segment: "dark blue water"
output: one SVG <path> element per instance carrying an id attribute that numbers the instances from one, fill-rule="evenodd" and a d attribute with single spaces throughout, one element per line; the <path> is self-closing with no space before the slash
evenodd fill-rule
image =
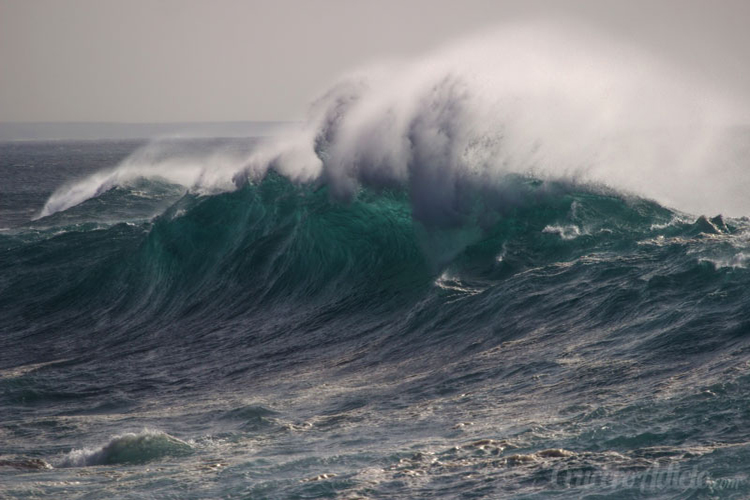
<path id="1" fill-rule="evenodd" d="M 441 225 L 414 217 L 408 189 L 363 189 L 349 202 L 335 201 L 325 183 L 299 184 L 272 170 L 227 192 L 197 192 L 166 177 L 133 175 L 68 208 L 36 220 L 51 194 L 142 153 L 140 141 L 7 143 L 0 146 L 0 494 L 9 498 L 653 498 L 743 498 L 750 495 L 750 314 L 750 221 L 676 212 L 651 201 L 600 188 L 509 175 L 501 192 L 465 193 L 464 210 Z M 156 161 L 209 161 L 217 141 L 174 141 Z M 252 140 L 223 141 L 220 148 L 241 152 L 252 148 Z"/>

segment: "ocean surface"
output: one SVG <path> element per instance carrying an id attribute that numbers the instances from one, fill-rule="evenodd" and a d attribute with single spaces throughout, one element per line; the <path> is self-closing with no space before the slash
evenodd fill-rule
<path id="1" fill-rule="evenodd" d="M 595 185 L 517 175 L 503 176 L 502 188 L 461 189 L 449 214 L 427 213 L 415 203 L 415 187 L 360 185 L 355 194 L 342 200 L 327 182 L 298 182 L 272 167 L 261 176 L 234 176 L 234 189 L 195 190 L 175 181 L 174 165 L 215 163 L 216 154 L 239 158 L 256 148 L 256 139 L 161 140 L 157 148 L 143 141 L 13 142 L 0 144 L 0 498 L 748 498 L 750 484 L 750 220 L 680 212 L 644 198 Z M 148 157 L 151 173 L 121 174 Z"/>

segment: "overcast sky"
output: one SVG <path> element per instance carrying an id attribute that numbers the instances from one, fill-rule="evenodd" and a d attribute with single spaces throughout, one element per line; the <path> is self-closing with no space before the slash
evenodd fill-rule
<path id="1" fill-rule="evenodd" d="M 97 121 L 142 122 L 263 120 L 294 120 L 303 117 L 308 102 L 344 71 L 382 58 L 413 57 L 460 37 L 517 20 L 570 18 L 590 25 L 612 37 L 632 42 L 691 71 L 710 77 L 745 99 L 750 92 L 750 0 L 607 1 L 397 0 L 245 0 L 0 0 L 0 121 Z"/>

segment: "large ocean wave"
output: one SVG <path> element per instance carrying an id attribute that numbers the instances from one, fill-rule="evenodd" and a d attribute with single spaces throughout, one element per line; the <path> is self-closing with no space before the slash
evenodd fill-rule
<path id="1" fill-rule="evenodd" d="M 748 366 L 750 226 L 742 163 L 731 163 L 719 131 L 729 117 L 721 95 L 630 49 L 603 45 L 594 38 L 524 28 L 508 30 L 450 47 L 420 61 L 370 67 L 343 79 L 312 105 L 308 119 L 284 135 L 231 148 L 158 141 L 141 148 L 117 166 L 66 183 L 51 195 L 35 220 L 0 232 L 0 350 L 6 357 L 0 369 L 0 403 L 14 415 L 0 429 L 10 441 L 0 466 L 76 474 L 121 496 L 132 494 L 230 497 L 359 496 L 415 498 L 549 494 L 575 498 L 588 491 L 557 480 L 575 472 L 648 473 L 662 467 L 696 467 L 734 477 L 747 463 Z M 44 492 L 84 492 L 89 487 L 50 482 Z M 704 483 L 691 487 L 698 497 L 719 491 Z M 667 487 L 656 492 L 667 498 L 676 494 Z M 624 493 L 643 494 L 637 484 Z"/>

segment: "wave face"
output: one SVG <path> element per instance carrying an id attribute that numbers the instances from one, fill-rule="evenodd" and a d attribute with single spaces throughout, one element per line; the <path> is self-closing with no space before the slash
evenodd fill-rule
<path id="1" fill-rule="evenodd" d="M 612 494 L 623 477 L 633 479 L 632 492 L 668 496 L 685 490 L 675 482 L 649 487 L 650 478 L 677 469 L 695 492 L 748 491 L 739 476 L 747 449 L 744 413 L 750 408 L 746 385 L 750 233 L 747 219 L 693 217 L 650 201 L 601 188 L 518 176 L 505 177 L 503 189 L 463 193 L 461 219 L 437 225 L 415 218 L 409 191 L 363 189 L 343 204 L 325 186 L 297 184 L 272 171 L 261 180 L 215 196 L 191 194 L 161 181 L 140 180 L 129 189 L 115 188 L 74 208 L 1 234 L 3 393 L 0 402 L 12 418 L 2 424 L 9 441 L 5 464 L 52 463 L 48 491 L 81 466 L 128 470 L 128 480 L 113 482 L 106 477 L 64 490 L 70 494 L 97 487 L 117 496 L 132 490 L 154 495 L 175 493 L 188 480 L 201 487 L 187 496 L 245 494 L 329 496 L 359 494 L 451 496 L 457 491 L 481 496 L 555 493 L 573 498 L 592 487 Z M 4 491 L 11 496 L 24 492 L 24 468 L 8 466 L 15 478 Z M 103 222 L 108 207 L 130 222 Z M 155 219 L 142 216 L 168 203 Z"/>
<path id="2" fill-rule="evenodd" d="M 1 496 L 248 498 L 386 497 L 409 498 L 580 496 L 695 497 L 747 496 L 750 329 L 750 220 L 675 210 L 667 197 L 714 206 L 714 185 L 737 211 L 742 205 L 723 176 L 702 168 L 699 150 L 708 142 L 682 142 L 703 127 L 680 129 L 657 140 L 631 126 L 646 124 L 670 131 L 667 121 L 716 118 L 713 110 L 690 98 L 695 90 L 678 87 L 655 109 L 624 113 L 634 101 L 649 104 L 668 77 L 645 62 L 637 76 L 601 65 L 600 49 L 551 49 L 552 35 L 530 44 L 528 34 L 512 32 L 474 52 L 461 46 L 397 73 L 378 67 L 336 86 L 312 107 L 310 120 L 284 137 L 268 140 L 2 144 L 3 199 L 15 200 L 13 211 L 0 212 L 0 376 Z M 749 144 L 747 132 L 734 131 L 741 145 Z M 675 175 L 669 191 L 658 180 Z M 498 71 L 473 72 L 480 63 Z M 520 59 L 507 47 L 524 47 Z"/>

